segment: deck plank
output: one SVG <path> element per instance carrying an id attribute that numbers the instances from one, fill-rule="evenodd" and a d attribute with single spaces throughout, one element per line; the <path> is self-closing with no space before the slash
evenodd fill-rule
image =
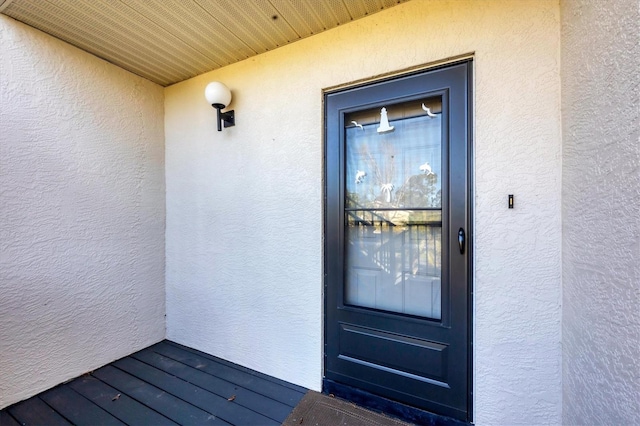
<path id="1" fill-rule="evenodd" d="M 132 357 L 153 366 L 179 378 L 227 399 L 231 396 L 235 396 L 234 403 L 245 407 L 272 419 L 279 423 L 283 422 L 293 409 L 287 405 L 264 396 L 249 389 L 235 385 L 231 383 L 179 362 L 159 354 L 149 349 L 146 349 L 131 355 Z"/>
<path id="2" fill-rule="evenodd" d="M 125 424 L 98 406 L 92 403 L 69 387 L 65 385 L 62 385 L 49 390 L 41 394 L 40 398 L 56 411 L 62 415 L 72 423 L 79 426 L 87 425 L 88 426 L 99 424 L 104 425 L 125 426 Z"/>
<path id="3" fill-rule="evenodd" d="M 188 425 L 228 425 L 228 423 L 203 410 L 196 407 L 170 394 L 111 365 L 108 365 L 95 371 L 93 375 L 102 381 L 144 404 L 174 421 L 179 424 Z"/>
<path id="4" fill-rule="evenodd" d="M 166 417 L 126 395 L 96 378 L 96 377 L 85 375 L 74 380 L 68 384 L 71 388 L 103 409 L 130 426 L 144 425 L 169 426 L 178 425 Z"/>
<path id="5" fill-rule="evenodd" d="M 263 373 L 251 369 L 203 352 L 180 344 L 169 340 L 165 340 L 159 343 L 165 343 L 173 346 L 202 356 L 215 361 L 219 363 L 236 369 L 241 371 L 272 382 L 298 392 L 304 395 L 307 393 L 308 389 Z"/>
<path id="6" fill-rule="evenodd" d="M 131 357 L 127 357 L 113 363 L 114 366 L 153 385 L 166 390 L 175 396 L 220 418 L 231 424 L 246 425 L 276 426 L 280 423 L 235 403 L 235 399 L 229 402 L 228 398 L 232 396 L 222 397 L 217 395 Z"/>
<path id="7" fill-rule="evenodd" d="M 71 423 L 64 418 L 50 407 L 43 401 L 37 397 L 34 397 L 21 402 L 13 406 L 9 407 L 9 413 L 20 423 L 24 425 L 36 425 L 61 426 L 70 425 Z"/>
<path id="8" fill-rule="evenodd" d="M 165 342 L 161 342 L 150 347 L 150 349 L 160 354 L 227 381 L 239 386 L 250 389 L 256 392 L 275 400 L 294 408 L 305 394 L 298 391 L 263 378 L 219 362 L 215 360 L 197 353 L 191 352 Z"/>
<path id="9" fill-rule="evenodd" d="M 20 423 L 19 423 L 9 414 L 7 410 L 0 410 L 0 426 L 20 426 Z"/>

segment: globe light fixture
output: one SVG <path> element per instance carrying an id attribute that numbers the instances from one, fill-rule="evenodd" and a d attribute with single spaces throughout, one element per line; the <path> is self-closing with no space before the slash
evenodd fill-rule
<path id="1" fill-rule="evenodd" d="M 234 110 L 228 111 L 224 113 L 220 111 L 225 108 L 230 104 L 232 97 L 231 92 L 227 86 L 219 82 L 210 82 L 205 89 L 205 98 L 217 111 L 217 127 L 218 131 L 221 131 L 223 122 L 225 128 L 235 126 L 235 119 Z"/>

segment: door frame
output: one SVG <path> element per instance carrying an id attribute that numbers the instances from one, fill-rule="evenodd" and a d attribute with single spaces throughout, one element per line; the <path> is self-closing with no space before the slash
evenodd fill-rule
<path id="1" fill-rule="evenodd" d="M 421 73 L 438 70 L 463 63 L 468 65 L 467 80 L 467 195 L 467 209 L 468 221 L 466 233 L 467 267 L 467 337 L 467 422 L 473 422 L 474 416 L 475 376 L 474 365 L 475 354 L 474 347 L 475 330 L 474 325 L 474 285 L 475 259 L 474 255 L 475 239 L 475 229 L 474 204 L 475 194 L 474 103 L 475 92 L 474 81 L 474 65 L 475 59 L 473 55 L 464 55 L 451 60 L 391 73 L 381 77 L 363 80 L 323 90 L 322 95 L 323 125 L 323 240 L 323 264 L 322 349 L 322 392 L 330 394 L 336 394 L 364 406 L 379 410 L 414 421 L 430 421 L 440 416 L 381 397 L 359 389 L 337 383 L 326 379 L 327 311 L 327 250 L 327 176 L 328 172 L 327 153 L 327 129 L 326 96 L 333 93 L 385 82 Z"/>

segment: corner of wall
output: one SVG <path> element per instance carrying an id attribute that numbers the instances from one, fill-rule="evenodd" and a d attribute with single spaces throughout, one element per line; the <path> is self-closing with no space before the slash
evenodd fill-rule
<path id="1" fill-rule="evenodd" d="M 0 408 L 23 399 L 165 338 L 164 242 L 165 203 L 163 111 L 161 87 L 6 16 L 0 14 L 0 196 L 0 239 L 2 246 L 0 276 Z"/>
<path id="2" fill-rule="evenodd" d="M 563 397 L 563 424 L 640 424 L 640 358 L 637 353 L 640 346 L 640 209 L 640 46 L 640 12 L 637 0 L 622 0 L 614 2 L 598 2 L 587 0 L 561 0 L 562 19 L 561 36 L 563 157 L 562 196 L 563 248 L 563 307 L 562 311 Z"/>

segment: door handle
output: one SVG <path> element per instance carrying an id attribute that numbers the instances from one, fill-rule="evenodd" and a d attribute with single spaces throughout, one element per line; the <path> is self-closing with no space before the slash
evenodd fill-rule
<path id="1" fill-rule="evenodd" d="M 464 254 L 465 246 L 465 232 L 463 228 L 460 228 L 458 234 L 458 242 L 461 255 L 462 254 Z"/>

